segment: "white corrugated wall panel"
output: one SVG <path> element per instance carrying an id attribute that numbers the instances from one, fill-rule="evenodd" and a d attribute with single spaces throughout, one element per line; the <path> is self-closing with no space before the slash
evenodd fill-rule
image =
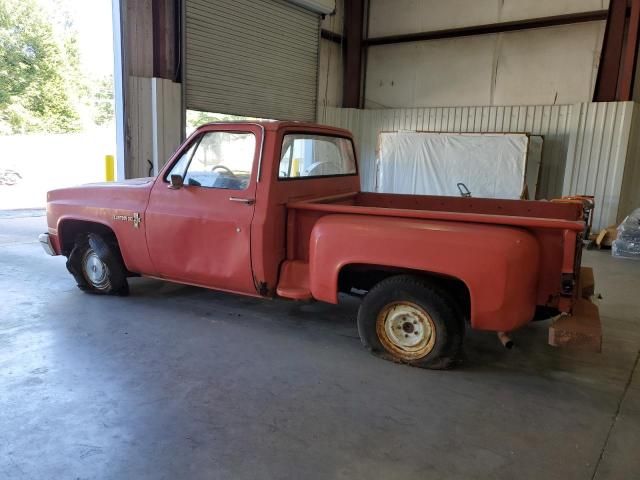
<path id="1" fill-rule="evenodd" d="M 185 0 L 185 99 L 187 109 L 255 117 L 291 120 L 314 120 L 316 109 L 319 36 L 320 16 L 283 0 L 262 0 L 258 2 L 247 0 Z"/>
<path id="2" fill-rule="evenodd" d="M 640 208 L 640 103 L 633 103 L 633 111 L 630 136 L 622 182 L 620 200 L 617 218 L 618 223 L 636 208 Z"/>
<path id="3" fill-rule="evenodd" d="M 573 105 L 571 139 L 568 151 L 563 191 L 563 195 L 584 194 L 595 196 L 594 227 L 598 229 L 617 223 L 622 181 L 628 151 L 633 111 L 633 102 L 613 102 L 609 103 L 586 103 Z"/>
<path id="4" fill-rule="evenodd" d="M 358 145 L 363 191 L 373 191 L 375 187 L 375 167 L 378 132 L 406 130 L 455 133 L 466 132 L 505 133 L 526 133 L 543 136 L 544 141 L 538 194 L 540 198 L 560 195 L 562 188 L 564 165 L 568 142 L 567 136 L 570 106 L 566 105 L 549 106 L 440 107 L 407 109 L 379 109 L 359 110 L 328 108 L 320 114 L 320 122 L 351 129 L 355 134 Z"/>
<path id="5" fill-rule="evenodd" d="M 526 133 L 543 136 L 544 142 L 537 198 L 552 198 L 570 194 L 586 194 L 595 196 L 594 228 L 598 229 L 616 222 L 623 175 L 629 142 L 633 102 L 613 102 L 609 103 L 585 103 L 573 105 L 464 107 L 439 107 L 435 108 L 354 110 L 328 107 L 318 115 L 320 122 L 353 130 L 357 144 L 363 191 L 374 191 L 376 175 L 375 166 L 378 135 L 381 131 L 394 131 L 473 132 Z"/>

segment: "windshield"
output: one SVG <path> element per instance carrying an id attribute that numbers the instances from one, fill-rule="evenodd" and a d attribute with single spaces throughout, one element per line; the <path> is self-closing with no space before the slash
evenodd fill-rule
<path id="1" fill-rule="evenodd" d="M 351 140 L 347 138 L 308 134 L 289 134 L 284 136 L 282 148 L 282 154 L 279 166 L 279 179 L 296 179 L 306 177 L 320 177 L 350 175 L 356 175 L 356 162 Z"/>

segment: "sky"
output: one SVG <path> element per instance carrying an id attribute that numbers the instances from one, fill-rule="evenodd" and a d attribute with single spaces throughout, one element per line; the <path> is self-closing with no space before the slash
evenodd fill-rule
<path id="1" fill-rule="evenodd" d="M 82 61 L 88 71 L 100 74 L 108 74 L 113 72 L 113 58 L 112 13 L 112 0 L 65 0 L 69 3 L 74 5 L 72 12 L 76 18 L 76 26 L 78 30 Z"/>
<path id="2" fill-rule="evenodd" d="M 112 16 L 112 0 L 37 0 L 47 10 L 55 9 L 60 5 L 64 6 L 73 18 L 74 25 L 78 33 L 78 42 L 83 70 L 87 73 L 98 76 L 106 75 L 113 72 L 113 57 Z"/>

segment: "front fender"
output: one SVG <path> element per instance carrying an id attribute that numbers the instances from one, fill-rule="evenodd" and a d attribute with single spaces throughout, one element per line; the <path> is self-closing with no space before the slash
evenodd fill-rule
<path id="1" fill-rule="evenodd" d="M 49 234 L 55 236 L 59 253 L 62 249 L 62 240 L 67 222 L 78 221 L 99 224 L 111 230 L 117 239 L 124 262 L 129 271 L 150 274 L 154 273 L 149 257 L 146 240 L 146 232 L 145 211 L 151 184 L 148 179 L 141 179 L 137 184 L 133 181 L 125 185 L 93 185 L 56 190 L 48 192 L 47 215 Z M 139 222 L 134 222 L 134 217 L 138 218 Z"/>
<path id="2" fill-rule="evenodd" d="M 470 292 L 471 308 L 471 324 L 474 329 L 509 331 L 525 324 L 532 319 L 535 311 L 538 274 L 539 246 L 535 237 L 524 229 L 509 227 L 457 222 L 435 221 L 354 215 L 327 215 L 318 220 L 311 232 L 309 265 L 310 271 L 310 289 L 314 298 L 337 304 L 338 275 L 343 267 L 350 264 L 364 264 L 411 269 L 454 277 L 464 282 Z"/>

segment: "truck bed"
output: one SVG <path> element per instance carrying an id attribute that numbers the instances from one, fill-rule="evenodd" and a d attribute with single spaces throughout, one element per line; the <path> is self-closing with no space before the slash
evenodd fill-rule
<path id="1" fill-rule="evenodd" d="M 327 197 L 298 200 L 287 205 L 289 209 L 337 213 L 359 214 L 481 223 L 537 228 L 554 228 L 580 231 L 584 228 L 581 205 L 573 203 L 559 203 L 543 201 L 512 200 L 392 194 L 354 192 Z"/>
<path id="2" fill-rule="evenodd" d="M 287 287 L 296 284 L 305 286 L 290 297 L 301 298 L 306 290 L 311 235 L 315 225 L 322 218 L 329 215 L 392 217 L 404 220 L 423 222 L 431 228 L 443 229 L 450 222 L 459 222 L 468 225 L 479 225 L 475 232 L 488 232 L 487 227 L 510 228 L 526 231 L 534 237 L 540 252 L 537 269 L 536 305 L 570 313 L 573 304 L 570 295 L 560 295 L 564 282 L 578 283 L 581 252 L 580 243 L 581 233 L 585 227 L 582 205 L 578 203 L 559 203 L 547 201 L 503 200 L 492 199 L 351 192 L 318 198 L 307 198 L 297 199 L 287 204 L 287 217 L 286 260 L 279 292 L 282 296 L 288 296 Z M 491 242 L 491 234 L 477 236 L 475 241 L 482 243 Z M 474 249 L 470 239 L 468 247 Z"/>

